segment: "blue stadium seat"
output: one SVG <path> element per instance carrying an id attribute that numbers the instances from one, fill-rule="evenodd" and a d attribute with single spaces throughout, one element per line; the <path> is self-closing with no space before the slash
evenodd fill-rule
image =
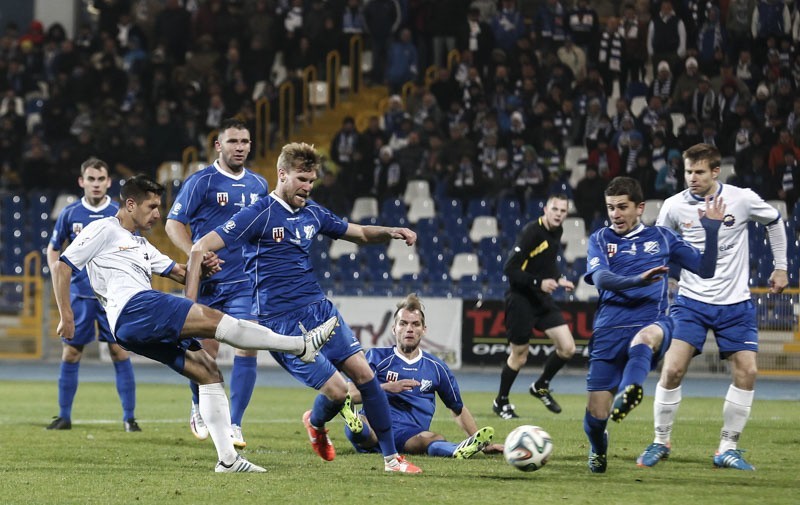
<path id="1" fill-rule="evenodd" d="M 487 198 L 474 198 L 468 202 L 466 210 L 465 217 L 469 223 L 477 216 L 488 216 L 494 214 L 494 206 L 492 200 Z"/>
<path id="2" fill-rule="evenodd" d="M 463 206 L 459 199 L 446 198 L 441 201 L 436 202 L 438 212 L 441 218 L 445 222 L 462 218 L 464 217 Z"/>
<path id="3" fill-rule="evenodd" d="M 405 205 L 401 199 L 397 198 L 384 200 L 381 209 L 380 222 L 387 226 L 407 226 L 407 210 Z"/>

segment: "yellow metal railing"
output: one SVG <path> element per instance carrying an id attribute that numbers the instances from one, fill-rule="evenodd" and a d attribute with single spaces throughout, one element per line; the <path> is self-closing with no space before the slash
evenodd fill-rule
<path id="1" fill-rule="evenodd" d="M 447 60 L 447 66 L 448 70 L 453 71 L 454 67 L 460 64 L 460 53 L 457 49 L 453 49 L 448 53 Z"/>
<path id="2" fill-rule="evenodd" d="M 285 81 L 280 85 L 278 90 L 279 108 L 279 113 L 278 126 L 279 132 L 283 141 L 289 141 L 294 131 L 295 109 L 295 92 L 294 85 L 289 81 Z"/>
<path id="3" fill-rule="evenodd" d="M 301 113 L 305 119 L 306 125 L 310 126 L 313 122 L 314 111 L 309 107 L 310 103 L 310 86 L 317 81 L 317 68 L 313 65 L 309 65 L 302 71 L 302 109 Z"/>
<path id="4" fill-rule="evenodd" d="M 206 144 L 207 162 L 212 163 L 216 158 L 216 150 L 215 145 L 217 138 L 219 134 L 218 130 L 215 129 L 208 133 L 206 140 Z"/>
<path id="5" fill-rule="evenodd" d="M 42 262 L 41 255 L 38 251 L 32 251 L 24 257 L 22 275 L 10 276 L 6 275 L 0 276 L 0 284 L 19 284 L 22 297 L 22 303 L 17 324 L 5 329 L 6 339 L 2 347 L 8 349 L 0 352 L 0 358 L 9 359 L 38 359 L 42 357 L 42 342 L 44 306 L 44 279 L 41 273 Z M 31 349 L 26 351 L 20 349 Z"/>
<path id="6" fill-rule="evenodd" d="M 326 101 L 328 111 L 338 106 L 340 98 L 340 92 L 338 84 L 338 81 L 341 68 L 341 58 L 339 52 L 334 49 L 327 54 L 326 61 L 326 81 L 328 89 L 328 98 Z"/>
<path id="7" fill-rule="evenodd" d="M 256 101 L 255 106 L 256 121 L 255 128 L 255 156 L 257 160 L 262 161 L 266 158 L 269 150 L 270 142 L 270 104 L 268 98 L 262 97 Z"/>
<path id="8" fill-rule="evenodd" d="M 350 38 L 349 45 L 350 82 L 350 89 L 351 93 L 357 93 L 362 89 L 363 81 L 363 71 L 361 63 L 363 55 L 364 44 L 363 39 L 360 35 L 355 35 Z"/>

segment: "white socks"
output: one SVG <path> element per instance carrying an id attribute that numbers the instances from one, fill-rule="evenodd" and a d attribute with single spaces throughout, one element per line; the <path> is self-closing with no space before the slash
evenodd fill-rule
<path id="1" fill-rule="evenodd" d="M 656 388 L 654 399 L 654 419 L 655 435 L 654 442 L 665 445 L 669 444 L 671 435 L 672 428 L 681 400 L 681 386 L 671 390 L 667 390 L 658 384 Z"/>
<path id="2" fill-rule="evenodd" d="M 237 453 L 233 445 L 229 403 L 222 383 L 213 383 L 215 384 L 199 385 L 199 411 L 207 427 L 218 454 L 218 460 L 226 464 L 230 464 L 236 460 Z"/>
<path id="3" fill-rule="evenodd" d="M 726 395 L 723 410 L 723 426 L 721 431 L 720 442 L 718 452 L 721 454 L 728 450 L 737 448 L 738 439 L 746 424 L 749 417 L 754 396 L 754 391 L 748 391 L 739 389 L 731 384 Z"/>
<path id="4" fill-rule="evenodd" d="M 251 350 L 267 350 L 297 354 L 302 353 L 305 348 L 304 338 L 297 336 L 289 336 L 278 334 L 267 328 L 252 322 L 234 318 L 225 314 L 216 328 L 215 339 L 240 349 Z"/>

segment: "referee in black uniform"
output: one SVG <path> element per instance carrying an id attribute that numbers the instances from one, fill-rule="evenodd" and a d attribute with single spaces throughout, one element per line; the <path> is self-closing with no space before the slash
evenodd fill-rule
<path id="1" fill-rule="evenodd" d="M 538 220 L 528 223 L 522 230 L 504 267 L 504 272 L 509 280 L 510 286 L 505 298 L 506 302 L 505 324 L 511 351 L 503 367 L 498 395 L 493 403 L 493 411 L 503 419 L 519 418 L 508 398 L 512 386 L 529 353 L 529 342 L 534 327 L 542 332 L 555 343 L 556 351 L 548 357 L 541 375 L 530 387 L 530 393 L 541 401 L 551 412 L 560 413 L 562 409 L 550 394 L 549 383 L 556 374 L 575 353 L 575 343 L 570 330 L 553 299 L 551 293 L 560 286 L 570 290 L 574 289 L 573 283 L 560 275 L 557 260 L 563 230 L 561 225 L 568 213 L 568 197 L 558 193 L 547 200 L 543 215 Z"/>

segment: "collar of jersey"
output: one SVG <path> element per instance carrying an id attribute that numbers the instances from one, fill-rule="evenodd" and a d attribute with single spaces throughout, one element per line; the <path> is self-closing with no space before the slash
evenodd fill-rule
<path id="1" fill-rule="evenodd" d="M 296 209 L 291 207 L 290 205 L 279 197 L 277 193 L 273 190 L 270 194 L 271 197 L 275 200 L 289 212 L 293 214 L 298 212 L 302 209 L 298 208 Z"/>
<path id="2" fill-rule="evenodd" d="M 693 201 L 696 203 L 701 203 L 705 201 L 705 197 L 701 197 L 694 194 L 688 189 L 687 188 L 687 193 L 689 196 L 691 201 Z M 718 190 L 715 195 L 720 195 L 723 187 L 723 183 L 717 181 L 718 185 Z"/>
<path id="3" fill-rule="evenodd" d="M 89 210 L 97 212 L 105 209 L 109 206 L 111 202 L 111 198 L 106 194 L 104 202 L 99 205 L 95 207 L 89 204 L 88 200 L 85 196 L 81 198 L 81 202 L 84 207 Z"/>
<path id="4" fill-rule="evenodd" d="M 638 225 L 625 235 L 620 237 L 627 239 L 627 238 L 631 238 L 637 235 L 645 228 L 644 224 L 640 222 Z"/>
<path id="5" fill-rule="evenodd" d="M 405 357 L 398 349 L 396 344 L 393 349 L 396 356 L 403 361 L 408 364 L 414 364 L 421 360 L 423 354 L 421 349 L 417 348 L 418 354 L 416 357 L 410 360 Z"/>
<path id="6" fill-rule="evenodd" d="M 213 164 L 215 168 L 221 175 L 225 176 L 234 180 L 239 180 L 243 178 L 245 174 L 246 169 L 243 168 L 241 174 L 235 175 L 225 171 L 219 164 L 219 160 L 215 160 Z"/>

